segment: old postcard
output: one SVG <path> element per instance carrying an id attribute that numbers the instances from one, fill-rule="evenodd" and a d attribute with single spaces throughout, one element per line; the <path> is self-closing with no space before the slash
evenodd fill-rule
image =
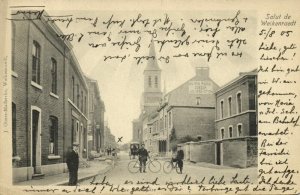
<path id="1" fill-rule="evenodd" d="M 27 0 L 11 1 L 1 0 L 1 13 L 1 99 L 0 194 L 299 194 L 299 149 L 300 67 L 299 49 L 300 41 L 300 3 L 294 0 L 282 1 L 244 1 L 240 0 L 202 1 L 116 1 L 101 1 L 65 0 L 48 2 Z"/>

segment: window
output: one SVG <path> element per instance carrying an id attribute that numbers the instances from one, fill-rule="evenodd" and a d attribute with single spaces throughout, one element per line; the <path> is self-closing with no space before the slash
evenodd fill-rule
<path id="1" fill-rule="evenodd" d="M 172 123 L 171 118 L 171 112 L 167 113 L 169 114 L 169 129 L 171 126 L 171 121 Z"/>
<path id="2" fill-rule="evenodd" d="M 241 92 L 237 93 L 237 113 L 241 113 L 241 109 L 242 111 L 241 106 L 241 93 L 239 93 Z"/>
<path id="3" fill-rule="evenodd" d="M 228 99 L 228 116 L 231 116 L 232 114 L 232 99 L 230 96 Z"/>
<path id="4" fill-rule="evenodd" d="M 81 110 L 83 113 L 83 91 L 81 91 Z"/>
<path id="5" fill-rule="evenodd" d="M 32 81 L 33 81 L 38 84 L 40 84 L 40 49 L 41 51 L 40 46 L 36 41 L 33 42 L 32 55 Z"/>
<path id="6" fill-rule="evenodd" d="M 11 54 L 12 58 L 12 69 L 14 72 L 15 68 L 14 58 L 15 56 L 14 57 L 15 51 L 15 44 L 16 30 L 16 26 L 14 22 L 11 22 L 12 26 L 12 37 L 11 35 L 12 39 L 12 56 Z"/>
<path id="7" fill-rule="evenodd" d="M 91 97 L 91 111 L 94 111 L 94 94 L 92 92 Z"/>
<path id="8" fill-rule="evenodd" d="M 158 78 L 159 77 L 155 76 L 155 88 L 158 88 Z"/>
<path id="9" fill-rule="evenodd" d="M 80 97 L 79 90 L 79 84 L 77 84 L 77 97 L 76 101 L 77 99 L 76 104 L 79 109 L 79 101 Z"/>
<path id="10" fill-rule="evenodd" d="M 196 105 L 200 105 L 200 97 L 196 97 Z"/>
<path id="11" fill-rule="evenodd" d="M 224 128 L 220 129 L 220 135 L 221 139 L 224 139 Z"/>
<path id="12" fill-rule="evenodd" d="M 72 119 L 71 126 L 72 135 L 71 139 L 71 143 L 75 142 L 74 141 L 75 128 L 74 123 L 75 125 L 75 121 L 76 120 Z"/>
<path id="13" fill-rule="evenodd" d="M 238 124 L 237 127 L 237 133 L 238 137 L 241 137 L 242 135 L 242 124 Z"/>
<path id="14" fill-rule="evenodd" d="M 163 130 L 164 129 L 164 125 L 163 116 L 160 120 L 160 130 Z"/>
<path id="15" fill-rule="evenodd" d="M 75 102 L 75 80 L 73 75 L 72 77 L 72 98 L 74 104 Z"/>
<path id="16" fill-rule="evenodd" d="M 16 117 L 17 119 L 16 114 L 16 104 L 14 103 L 12 103 L 12 150 L 13 148 L 12 153 L 13 151 L 12 155 L 15 156 L 17 156 L 17 149 L 16 140 L 17 142 L 16 135 Z"/>
<path id="17" fill-rule="evenodd" d="M 148 78 L 148 85 L 150 88 L 152 84 L 151 77 L 150 75 Z"/>
<path id="18" fill-rule="evenodd" d="M 164 126 L 165 130 L 167 127 L 167 115 L 165 115 L 164 119 L 165 119 L 164 123 L 165 121 Z"/>
<path id="19" fill-rule="evenodd" d="M 79 143 L 79 122 L 80 121 L 76 120 L 76 126 L 75 135 L 74 136 L 77 143 Z"/>
<path id="20" fill-rule="evenodd" d="M 51 83 L 52 81 L 51 86 L 51 92 L 55 94 L 57 94 L 57 63 L 55 59 L 53 58 L 51 58 L 51 79 L 52 77 Z"/>
<path id="21" fill-rule="evenodd" d="M 58 153 L 58 145 L 57 147 L 58 143 L 58 121 L 57 117 L 54 116 L 50 116 L 49 122 L 50 120 L 49 132 L 50 136 L 49 134 L 49 154 L 57 155 Z"/>
<path id="22" fill-rule="evenodd" d="M 231 125 L 229 128 L 229 137 L 232 138 L 233 136 L 233 129 Z"/>
<path id="23" fill-rule="evenodd" d="M 84 113 L 86 114 L 87 103 L 86 96 L 84 98 Z"/>
<path id="24" fill-rule="evenodd" d="M 223 106 L 224 102 L 225 101 L 221 100 L 220 105 L 220 117 L 223 118 L 224 116 L 224 104 Z"/>

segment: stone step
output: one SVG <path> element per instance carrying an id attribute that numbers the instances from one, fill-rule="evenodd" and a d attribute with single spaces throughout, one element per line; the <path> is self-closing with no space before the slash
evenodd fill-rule
<path id="1" fill-rule="evenodd" d="M 40 173 L 36 173 L 32 175 L 32 179 L 36 180 L 43 179 L 45 175 L 45 174 Z"/>

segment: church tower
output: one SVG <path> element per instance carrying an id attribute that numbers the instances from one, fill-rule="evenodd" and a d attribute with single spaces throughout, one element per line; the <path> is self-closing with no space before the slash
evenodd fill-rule
<path id="1" fill-rule="evenodd" d="M 149 57 L 154 57 L 154 59 L 149 59 L 146 67 L 144 71 L 144 91 L 142 95 L 141 109 L 149 113 L 155 110 L 158 106 L 162 97 L 161 84 L 161 70 L 158 65 L 153 41 L 151 42 L 149 53 Z"/>

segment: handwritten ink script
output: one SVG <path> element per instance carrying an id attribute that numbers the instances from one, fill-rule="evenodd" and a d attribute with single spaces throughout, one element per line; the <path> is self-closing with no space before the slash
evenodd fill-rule
<path id="1" fill-rule="evenodd" d="M 249 59 L 249 53 L 255 51 L 258 55 L 258 88 L 257 92 L 258 104 L 259 148 L 258 181 L 252 182 L 247 175 L 243 176 L 236 174 L 227 177 L 203 176 L 194 179 L 188 175 L 183 176 L 182 180 L 162 182 L 159 178 L 149 181 L 137 181 L 125 180 L 120 184 L 115 184 L 104 176 L 99 180 L 93 178 L 88 186 L 82 186 L 59 188 L 46 186 L 42 187 L 32 186 L 24 188 L 23 192 L 54 193 L 58 192 L 67 194 L 78 193 L 102 193 L 115 192 L 127 194 L 138 194 L 144 192 L 167 192 L 193 192 L 234 193 L 257 192 L 266 193 L 270 192 L 283 193 L 297 193 L 295 176 L 299 174 L 299 170 L 290 163 L 290 157 L 294 155 L 296 151 L 291 151 L 291 140 L 296 141 L 294 137 L 297 128 L 299 130 L 300 116 L 297 110 L 299 106 L 299 67 L 297 51 L 299 46 L 296 41 L 299 32 L 295 31 L 297 22 L 293 15 L 286 13 L 267 13 L 260 19 L 258 28 L 252 28 L 256 23 L 256 16 L 237 10 L 219 13 L 212 17 L 205 13 L 198 16 L 182 17 L 173 13 L 161 13 L 157 14 L 141 13 L 122 14 L 106 12 L 101 15 L 97 13 L 83 13 L 75 12 L 62 15 L 51 14 L 42 9 L 34 11 L 13 10 L 10 20 L 15 20 L 19 22 L 31 20 L 36 21 L 42 20 L 52 25 L 57 25 L 63 31 L 57 31 L 55 37 L 79 46 L 84 50 L 94 50 L 101 58 L 101 63 L 118 63 L 133 62 L 138 65 L 145 63 L 150 60 L 156 60 L 167 64 L 180 59 L 200 59 L 208 63 L 217 63 L 223 60 L 240 60 L 241 64 Z M 252 40 L 254 36 L 257 41 L 257 48 Z M 148 51 L 150 47 L 155 47 L 155 52 Z"/>
<path id="2" fill-rule="evenodd" d="M 49 186 L 43 187 L 33 186 L 27 187 L 22 191 L 27 192 L 35 192 L 52 193 L 57 192 L 69 194 L 72 193 L 90 193 L 95 194 L 118 192 L 116 193 L 131 194 L 139 194 L 145 192 L 159 193 L 186 192 L 204 192 L 235 193 L 246 192 L 250 190 L 250 185 L 252 183 L 248 175 L 242 176 L 238 174 L 234 174 L 234 175 L 226 177 L 224 175 L 219 177 L 213 176 L 209 177 L 199 176 L 199 178 L 194 178 L 188 175 L 184 175 L 180 180 L 169 181 L 163 182 L 157 177 L 152 180 L 138 180 L 134 181 L 125 179 L 122 184 L 116 184 L 112 182 L 105 176 L 97 180 L 96 177 L 92 178 L 88 186 L 80 186 L 64 188 L 59 188 L 55 187 L 51 188 Z M 235 185 L 238 184 L 238 187 L 230 187 L 230 185 Z"/>
<path id="3" fill-rule="evenodd" d="M 55 33 L 57 37 L 65 41 L 69 41 L 74 45 L 78 44 L 84 49 L 94 49 L 99 53 L 103 53 L 102 59 L 102 63 L 109 62 L 124 62 L 129 61 L 138 64 L 146 63 L 149 60 L 156 60 L 162 63 L 169 63 L 173 60 L 194 58 L 208 62 L 215 61 L 219 61 L 223 59 L 237 59 L 241 60 L 248 56 L 249 48 L 248 49 L 249 42 L 247 37 L 253 36 L 253 29 L 249 27 L 256 21 L 248 18 L 241 10 L 224 12 L 223 14 L 218 13 L 214 16 L 202 14 L 202 17 L 179 17 L 173 13 L 154 14 L 156 15 L 138 13 L 122 15 L 115 13 L 105 13 L 101 15 L 98 13 L 74 13 L 62 15 L 49 14 L 42 10 L 31 11 L 13 10 L 11 16 L 11 20 L 43 20 L 48 23 L 57 25 L 63 31 Z M 149 53 L 149 48 L 152 44 L 155 45 L 155 53 Z"/>
<path id="4" fill-rule="evenodd" d="M 258 93 L 259 122 L 260 150 L 258 153 L 260 158 L 259 167 L 259 177 L 258 188 L 262 191 L 271 191 L 295 193 L 296 182 L 295 181 L 295 174 L 300 174 L 297 168 L 290 165 L 289 159 L 292 154 L 290 150 L 291 146 L 290 141 L 293 136 L 295 131 L 299 126 L 299 114 L 296 110 L 297 106 L 296 102 L 300 102 L 296 88 L 299 88 L 299 63 L 296 63 L 297 50 L 299 46 L 295 41 L 296 34 L 295 29 L 296 20 L 287 13 L 267 13 L 261 21 L 261 28 L 258 33 L 261 41 L 259 44 L 259 66 L 258 70 L 259 74 Z"/>

